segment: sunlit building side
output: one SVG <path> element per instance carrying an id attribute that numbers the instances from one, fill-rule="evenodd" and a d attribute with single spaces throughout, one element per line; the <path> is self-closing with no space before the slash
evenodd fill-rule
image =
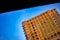
<path id="1" fill-rule="evenodd" d="M 60 18 L 59 14 L 56 9 L 51 9 L 53 10 L 49 10 L 43 13 L 32 18 L 26 21 L 22 22 L 22 24 L 26 38 L 28 40 L 60 40 Z"/>

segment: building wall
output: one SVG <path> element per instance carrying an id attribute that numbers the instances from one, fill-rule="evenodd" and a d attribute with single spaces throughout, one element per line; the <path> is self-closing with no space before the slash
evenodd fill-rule
<path id="1" fill-rule="evenodd" d="M 57 21 L 59 18 L 58 14 L 57 14 L 55 9 L 52 10 L 48 10 L 48 11 L 37 16 L 26 21 L 25 21 L 22 23 L 24 30 L 27 40 L 54 40 L 55 37 L 59 37 L 60 39 L 60 34 L 59 25 L 57 25 L 58 23 L 54 20 L 56 19 Z M 57 16 L 57 19 L 56 18 Z M 59 22 L 60 22 L 60 21 L 59 20 Z"/>

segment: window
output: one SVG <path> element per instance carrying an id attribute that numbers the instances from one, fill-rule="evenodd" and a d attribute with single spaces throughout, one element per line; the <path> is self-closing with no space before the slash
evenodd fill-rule
<path id="1" fill-rule="evenodd" d="M 31 35 L 33 35 L 32 33 Z"/>
<path id="2" fill-rule="evenodd" d="M 54 36 L 57 36 L 55 32 Z"/>
<path id="3" fill-rule="evenodd" d="M 57 33 L 60 34 L 60 32 Z"/>
<path id="4" fill-rule="evenodd" d="M 48 39 L 50 39 L 49 37 Z"/>
<path id="5" fill-rule="evenodd" d="M 40 39 L 38 38 L 36 38 L 36 40 Z"/>
<path id="6" fill-rule="evenodd" d="M 37 34 L 36 36 L 38 36 Z"/>
<path id="7" fill-rule="evenodd" d="M 35 30 L 34 29 L 34 31 L 35 31 Z"/>
<path id="8" fill-rule="evenodd" d="M 32 25 L 32 22 L 31 23 Z"/>
<path id="9" fill-rule="evenodd" d="M 55 17 L 54 20 L 56 20 Z"/>
<path id="10" fill-rule="evenodd" d="M 34 30 L 34 27 L 33 28 Z"/>
<path id="11" fill-rule="evenodd" d="M 33 26 L 33 25 L 32 24 L 32 26 Z"/>
<path id="12" fill-rule="evenodd" d="M 57 22 L 56 20 L 55 22 Z"/>
<path id="13" fill-rule="evenodd" d="M 60 40 L 60 39 L 56 39 L 59 40 Z"/>
<path id="14" fill-rule="evenodd" d="M 35 33 L 36 35 L 36 32 Z"/>
<path id="15" fill-rule="evenodd" d="M 50 36 L 53 37 L 53 35 Z"/>
<path id="16" fill-rule="evenodd" d="M 47 23 L 45 22 L 44 22 L 45 24 Z"/>
<path id="17" fill-rule="evenodd" d="M 59 27 L 60 29 L 60 26 Z"/>
<path id="18" fill-rule="evenodd" d="M 34 36 L 31 37 L 34 38 Z"/>
<path id="19" fill-rule="evenodd" d="M 43 39 L 46 40 L 46 38 Z"/>

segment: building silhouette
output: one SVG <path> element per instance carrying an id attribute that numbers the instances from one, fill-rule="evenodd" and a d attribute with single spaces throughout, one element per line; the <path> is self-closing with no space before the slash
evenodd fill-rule
<path id="1" fill-rule="evenodd" d="M 22 24 L 26 38 L 26 40 L 60 40 L 60 15 L 57 11 L 56 9 L 51 9 L 53 10 L 49 10 L 41 14 L 30 19 L 26 21 L 22 22 Z"/>

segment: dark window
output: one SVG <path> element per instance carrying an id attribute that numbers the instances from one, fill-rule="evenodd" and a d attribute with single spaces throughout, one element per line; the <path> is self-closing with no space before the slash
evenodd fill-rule
<path id="1" fill-rule="evenodd" d="M 43 25 L 43 23 L 40 24 Z"/>
<path id="2" fill-rule="evenodd" d="M 36 35 L 36 32 L 35 33 Z"/>
<path id="3" fill-rule="evenodd" d="M 35 38 L 38 40 L 40 38 Z"/>
<path id="4" fill-rule="evenodd" d="M 34 36 L 31 37 L 34 38 Z"/>
<path id="5" fill-rule="evenodd" d="M 38 36 L 37 34 L 36 36 Z"/>
<path id="6" fill-rule="evenodd" d="M 53 35 L 50 36 L 53 37 Z"/>
<path id="7" fill-rule="evenodd" d="M 50 39 L 49 37 L 48 39 Z"/>
<path id="8" fill-rule="evenodd" d="M 43 39 L 46 40 L 46 38 Z"/>
<path id="9" fill-rule="evenodd" d="M 31 23 L 32 25 L 32 22 Z"/>
<path id="10" fill-rule="evenodd" d="M 34 27 L 33 28 L 34 30 Z"/>
<path id="11" fill-rule="evenodd" d="M 60 34 L 60 32 L 57 33 Z"/>
<path id="12" fill-rule="evenodd" d="M 44 23 L 46 23 L 45 21 Z"/>
<path id="13" fill-rule="evenodd" d="M 34 29 L 34 31 L 35 31 L 35 30 Z"/>
<path id="14" fill-rule="evenodd" d="M 60 40 L 60 39 L 56 39 L 59 40 Z"/>
<path id="15" fill-rule="evenodd" d="M 32 24 L 32 26 L 33 26 L 33 25 Z"/>
<path id="16" fill-rule="evenodd" d="M 55 22 L 57 22 L 56 20 Z"/>
<path id="17" fill-rule="evenodd" d="M 33 35 L 32 33 L 31 35 Z"/>
<path id="18" fill-rule="evenodd" d="M 60 29 L 60 26 L 59 27 Z"/>
<path id="19" fill-rule="evenodd" d="M 55 18 L 54 19 L 55 21 Z"/>
<path id="20" fill-rule="evenodd" d="M 54 36 L 57 36 L 55 33 Z"/>

